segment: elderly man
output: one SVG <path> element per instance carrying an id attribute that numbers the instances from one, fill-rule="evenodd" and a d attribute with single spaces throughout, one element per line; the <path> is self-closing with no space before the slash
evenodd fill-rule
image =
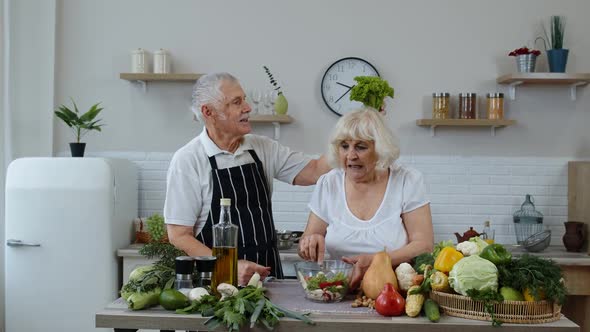
<path id="1" fill-rule="evenodd" d="M 270 275 L 279 278 L 283 277 L 276 241 L 271 202 L 273 178 L 296 185 L 314 185 L 318 178 L 330 169 L 324 158 L 313 160 L 266 137 L 250 134 L 251 126 L 248 119 L 251 108 L 246 100 L 246 96 L 237 79 L 228 73 L 216 73 L 203 76 L 197 81 L 193 91 L 193 111 L 197 119 L 205 124 L 202 133 L 177 151 L 173 156 L 167 176 L 167 191 L 164 212 L 168 234 L 171 243 L 191 256 L 211 255 L 212 239 L 212 226 L 219 221 L 220 207 L 220 198 L 230 198 L 232 205 L 232 221 L 240 226 L 238 238 L 238 284 L 245 284 L 256 271 L 263 277 Z"/>

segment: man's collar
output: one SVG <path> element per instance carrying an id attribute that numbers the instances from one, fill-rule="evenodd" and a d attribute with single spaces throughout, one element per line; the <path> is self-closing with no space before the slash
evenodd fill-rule
<path id="1" fill-rule="evenodd" d="M 206 127 L 203 127 L 203 131 L 200 135 L 202 141 L 205 149 L 205 151 L 208 157 L 214 156 L 220 154 L 233 154 L 225 150 L 220 149 L 217 145 L 209 136 L 207 132 Z M 233 155 L 239 155 L 245 151 L 251 149 L 251 144 L 248 135 L 245 135 L 243 141 Z"/>

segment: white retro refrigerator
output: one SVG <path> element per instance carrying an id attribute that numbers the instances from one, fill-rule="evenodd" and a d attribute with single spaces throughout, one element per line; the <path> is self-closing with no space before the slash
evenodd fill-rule
<path id="1" fill-rule="evenodd" d="M 12 162 L 7 169 L 5 200 L 5 306 L 6 332 L 37 332 L 60 331 L 95 332 L 95 312 L 116 298 L 120 280 L 116 250 L 127 246 L 132 239 L 133 221 L 137 214 L 138 195 L 137 170 L 133 163 L 120 159 L 92 158 L 22 158 Z"/>

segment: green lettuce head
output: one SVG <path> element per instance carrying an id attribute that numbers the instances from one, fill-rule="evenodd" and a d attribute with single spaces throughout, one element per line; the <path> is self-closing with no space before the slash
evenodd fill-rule
<path id="1" fill-rule="evenodd" d="M 371 76 L 358 76 L 353 79 L 358 83 L 353 86 L 350 92 L 350 100 L 354 101 L 358 101 L 362 103 L 367 107 L 371 107 L 378 111 L 380 110 L 384 99 L 387 96 L 394 98 L 394 90 L 389 85 L 387 81 L 379 77 Z"/>
<path id="2" fill-rule="evenodd" d="M 476 255 L 473 255 L 459 260 L 453 267 L 449 274 L 449 285 L 458 293 L 467 296 L 467 290 L 474 289 L 481 291 L 489 289 L 497 293 L 498 285 L 498 271 L 495 265 L 489 261 Z"/>

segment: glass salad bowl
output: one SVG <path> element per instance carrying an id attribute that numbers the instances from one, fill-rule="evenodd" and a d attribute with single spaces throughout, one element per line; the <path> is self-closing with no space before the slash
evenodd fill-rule
<path id="1" fill-rule="evenodd" d="M 307 299 L 312 301 L 329 303 L 330 302 L 340 302 L 348 292 L 350 279 L 353 269 L 353 265 L 344 262 L 339 260 L 325 260 L 322 266 L 315 262 L 299 262 L 295 263 L 295 269 L 297 277 L 303 288 Z"/>

